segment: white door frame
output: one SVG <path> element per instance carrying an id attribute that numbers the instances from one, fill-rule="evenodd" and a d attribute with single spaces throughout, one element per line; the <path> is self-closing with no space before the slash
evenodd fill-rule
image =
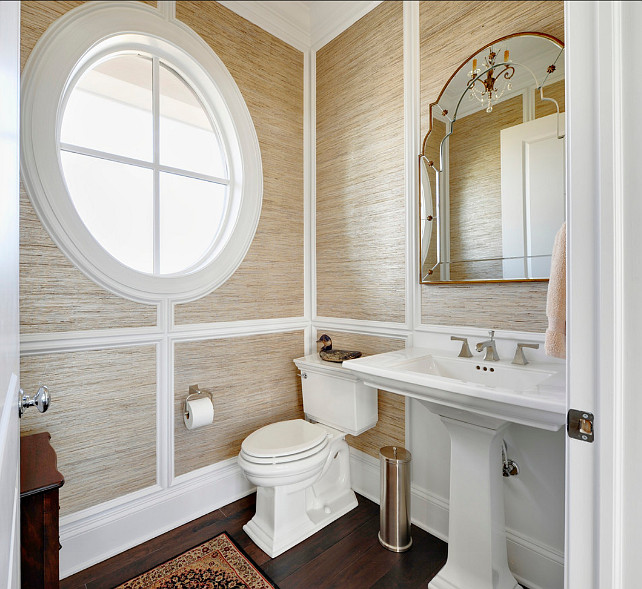
<path id="1" fill-rule="evenodd" d="M 15 589 L 20 588 L 19 461 L 19 423 L 17 406 L 19 382 L 18 252 L 19 242 L 19 60 L 20 2 L 0 2 L 0 586 Z"/>
<path id="2" fill-rule="evenodd" d="M 642 408 L 638 359 L 642 326 L 642 161 L 638 145 L 642 131 L 642 82 L 634 66 L 642 50 L 642 2 L 565 2 L 566 21 L 568 124 L 568 285 L 568 407 L 595 412 L 595 442 L 591 444 L 572 440 L 567 441 L 566 510 L 566 589 L 625 589 L 639 585 L 637 563 L 642 545 L 642 511 L 639 499 L 642 489 L 642 462 L 637 455 L 642 446 L 642 434 L 636 419 Z"/>

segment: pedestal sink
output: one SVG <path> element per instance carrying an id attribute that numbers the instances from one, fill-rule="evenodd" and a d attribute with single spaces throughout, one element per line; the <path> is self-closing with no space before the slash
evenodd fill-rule
<path id="1" fill-rule="evenodd" d="M 451 440 L 449 547 L 447 564 L 429 584 L 429 589 L 515 589 L 519 586 L 508 567 L 506 544 L 501 457 L 502 432 L 511 422 L 554 431 L 560 429 L 565 422 L 565 376 L 563 364 L 534 364 L 518 368 L 506 361 L 488 362 L 473 358 L 450 358 L 440 351 L 418 348 L 409 348 L 404 350 L 360 358 L 344 362 L 343 366 L 358 375 L 367 385 L 417 399 L 440 418 L 448 430 Z"/>

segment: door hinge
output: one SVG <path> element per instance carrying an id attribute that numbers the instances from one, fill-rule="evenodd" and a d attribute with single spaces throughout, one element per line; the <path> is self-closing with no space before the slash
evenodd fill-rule
<path id="1" fill-rule="evenodd" d="M 568 411 L 567 420 L 567 435 L 571 438 L 591 443 L 594 441 L 594 415 L 589 412 L 572 409 Z"/>

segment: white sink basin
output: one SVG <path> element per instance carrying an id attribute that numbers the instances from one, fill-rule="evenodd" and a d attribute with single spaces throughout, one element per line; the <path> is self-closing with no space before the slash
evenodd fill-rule
<path id="1" fill-rule="evenodd" d="M 398 369 L 441 377 L 487 387 L 511 390 L 515 392 L 531 389 L 553 376 L 555 372 L 548 370 L 515 367 L 470 359 L 441 357 L 429 354 L 398 365 Z"/>
<path id="2" fill-rule="evenodd" d="M 507 559 L 501 466 L 501 448 L 503 433 L 511 422 L 556 431 L 565 423 L 565 364 L 545 363 L 516 366 L 507 361 L 486 362 L 479 359 L 450 357 L 442 351 L 414 348 L 342 362 L 343 366 L 356 374 L 368 385 L 417 399 L 440 418 L 451 438 L 451 470 L 450 485 L 448 559 L 446 565 L 430 582 L 429 589 L 519 589 L 519 585 L 510 571 Z"/>
<path id="3" fill-rule="evenodd" d="M 552 363 L 517 366 L 508 361 L 488 362 L 475 358 L 448 357 L 441 351 L 419 348 L 409 348 L 404 350 L 365 357 L 344 362 L 343 366 L 357 374 L 368 384 L 375 387 L 451 408 L 479 415 L 550 430 L 558 430 L 565 422 L 565 382 L 564 365 Z"/>

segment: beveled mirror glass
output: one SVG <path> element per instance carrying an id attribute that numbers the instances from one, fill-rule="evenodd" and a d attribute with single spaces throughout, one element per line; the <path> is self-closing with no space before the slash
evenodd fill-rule
<path id="1" fill-rule="evenodd" d="M 521 33 L 499 39 L 477 51 L 454 72 L 435 103 L 430 105 L 430 127 L 423 141 L 419 162 L 420 252 L 420 277 L 422 283 L 548 280 L 554 238 L 565 219 L 565 130 L 564 50 L 562 41 L 539 33 Z"/>

